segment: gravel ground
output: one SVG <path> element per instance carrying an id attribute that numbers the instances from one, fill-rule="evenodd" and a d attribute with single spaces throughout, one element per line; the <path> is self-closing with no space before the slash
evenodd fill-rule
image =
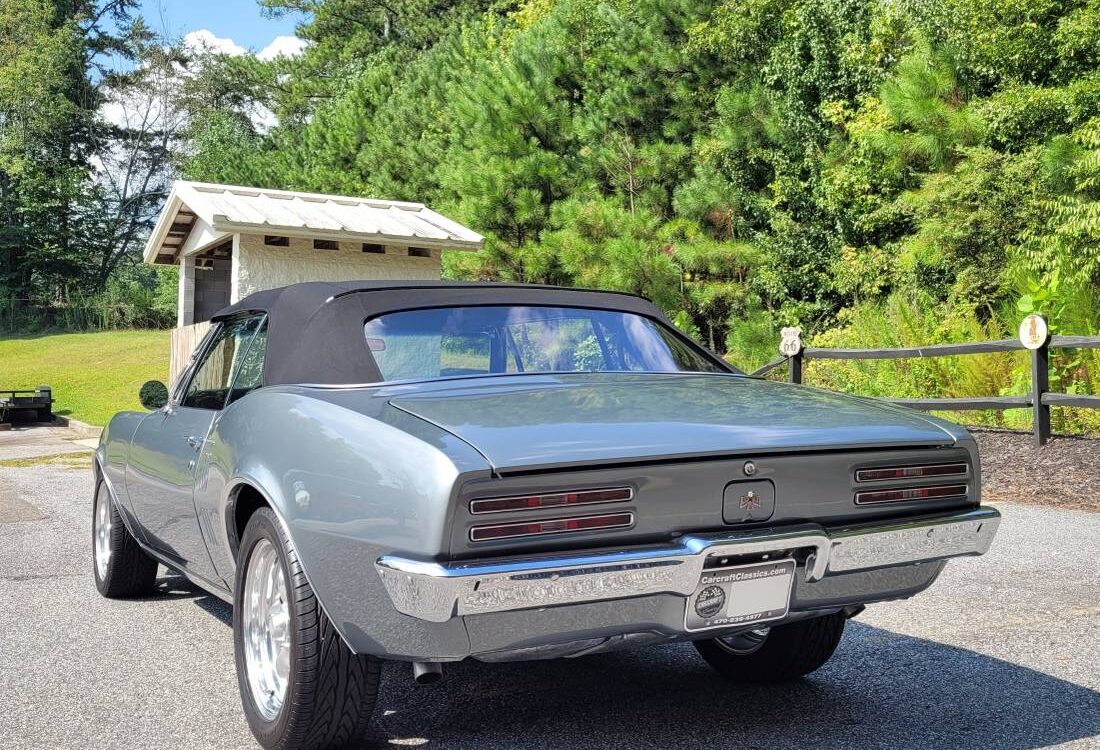
<path id="1" fill-rule="evenodd" d="M 971 428 L 979 446 L 983 472 L 983 494 L 986 499 L 1028 502 L 1067 508 L 1100 510 L 1100 439 L 1064 436 L 1052 438 L 1043 448 L 1036 448 L 1032 434 Z"/>
<path id="2" fill-rule="evenodd" d="M 580 747 L 744 750 L 775 747 L 1006 750 L 1100 748 L 1100 595 L 1095 557 L 1100 547 L 1100 514 L 1004 503 L 1001 532 L 988 556 L 951 563 L 933 589 L 909 601 L 873 605 L 851 624 L 834 659 L 811 678 L 787 687 L 736 688 L 720 681 L 687 644 L 553 662 L 490 665 L 473 662 L 449 667 L 445 680 L 434 687 L 415 687 L 403 665 L 386 669 L 373 745 L 490 750 L 539 750 Z M 228 607 L 174 576 L 162 576 L 160 594 L 142 601 L 108 601 L 96 595 L 90 572 L 90 475 L 87 470 L 53 466 L 0 467 L 0 488 L 39 511 L 27 521 L 0 523 L 0 732 L 6 748 L 255 748 L 241 713 L 234 674 Z"/>

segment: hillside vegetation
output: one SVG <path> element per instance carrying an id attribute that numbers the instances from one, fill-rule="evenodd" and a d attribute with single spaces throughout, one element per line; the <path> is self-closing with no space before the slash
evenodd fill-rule
<path id="1" fill-rule="evenodd" d="M 114 413 L 123 409 L 141 409 L 138 399 L 139 387 L 146 381 L 152 379 L 168 381 L 169 331 L 130 331 L 46 335 L 0 340 L 0 388 L 29 389 L 39 385 L 49 385 L 53 388 L 54 412 L 96 425 L 105 425 Z"/>
<path id="2" fill-rule="evenodd" d="M 261 0 L 269 13 L 295 13 L 308 46 L 303 56 L 263 61 L 167 46 L 132 16 L 136 0 L 10 0 L 0 6 L 0 29 L 19 43 L 0 48 L 0 299 L 33 297 L 44 322 L 77 291 L 109 302 L 94 308 L 101 325 L 170 323 L 174 281 L 136 270 L 135 255 L 164 191 L 169 164 L 191 179 L 423 201 L 487 235 L 485 252 L 446 257 L 448 276 L 604 287 L 642 293 L 664 307 L 678 326 L 747 369 L 773 358 L 782 325 L 801 325 L 814 345 L 890 346 L 1012 336 L 1022 314 L 1042 310 L 1058 333 L 1095 333 L 1100 320 L 1100 0 L 405 0 Z M 1029 375 L 1022 355 L 991 356 L 935 362 L 817 363 L 808 372 L 812 382 L 873 395 L 982 395 L 1024 393 Z M 1052 375 L 1059 390 L 1096 393 L 1100 364 L 1094 352 L 1059 353 Z M 157 103 L 139 123 L 105 124 L 99 107 L 119 93 Z M 1100 415 L 1057 409 L 1056 428 L 1100 428 Z M 106 53 L 123 55 L 125 70 L 96 71 Z M 1026 411 L 979 418 L 1017 424 Z"/>
<path id="3" fill-rule="evenodd" d="M 669 311 L 678 326 L 745 367 L 774 357 L 779 325 L 799 324 L 817 345 L 891 345 L 1012 336 L 1022 314 L 1041 309 L 1057 332 L 1095 332 L 1100 314 L 1094 291 L 1100 262 L 1100 5 L 1096 0 L 603 0 L 420 0 L 395 6 L 364 0 L 263 0 L 272 11 L 305 10 L 311 14 L 299 33 L 313 43 L 302 58 L 265 65 L 249 58 L 211 60 L 202 79 L 201 132 L 194 133 L 183 167 L 195 179 L 427 201 L 487 235 L 486 252 L 448 257 L 448 275 L 607 287 L 645 294 Z M 810 368 L 811 379 L 834 388 L 898 395 L 1022 393 L 1027 383 L 1026 359 L 1006 355 L 937 363 L 849 365 L 831 362 Z M 1059 387 L 1091 392 L 1100 373 L 1095 358 L 1070 352 L 1056 363 Z M 277 114 L 279 125 L 261 133 L 252 124 L 258 104 Z M 1087 416 L 1059 412 L 1059 427 L 1086 427 Z"/>

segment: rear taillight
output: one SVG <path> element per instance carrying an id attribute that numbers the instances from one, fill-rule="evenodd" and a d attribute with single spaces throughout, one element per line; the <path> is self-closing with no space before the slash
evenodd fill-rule
<path id="1" fill-rule="evenodd" d="M 604 530 L 631 527 L 634 521 L 633 512 L 618 513 L 570 518 L 549 519 L 536 521 L 476 526 L 470 529 L 470 539 L 474 542 L 511 538 L 535 536 L 591 530 Z"/>
<path id="2" fill-rule="evenodd" d="M 959 497 L 965 497 L 967 493 L 967 485 L 946 485 L 942 486 L 920 487 L 856 492 L 855 500 L 856 504 L 870 504 Z"/>
<path id="3" fill-rule="evenodd" d="M 862 469 L 856 471 L 856 482 L 895 480 L 928 477 L 965 476 L 967 472 L 967 463 L 957 463 L 921 465 L 917 466 L 885 467 Z"/>
<path id="4" fill-rule="evenodd" d="M 545 509 L 604 503 L 623 502 L 631 500 L 633 496 L 633 488 L 607 488 L 532 495 L 523 495 L 473 500 L 469 506 L 471 514 L 481 514 L 501 512 Z"/>

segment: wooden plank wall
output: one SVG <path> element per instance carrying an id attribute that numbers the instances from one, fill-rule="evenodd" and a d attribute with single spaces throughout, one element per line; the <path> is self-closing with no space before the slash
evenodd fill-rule
<path id="1" fill-rule="evenodd" d="M 176 328 L 171 331 L 171 350 L 170 359 L 169 382 L 174 386 L 178 377 L 190 361 L 192 353 L 210 328 L 210 321 L 206 321 Z"/>

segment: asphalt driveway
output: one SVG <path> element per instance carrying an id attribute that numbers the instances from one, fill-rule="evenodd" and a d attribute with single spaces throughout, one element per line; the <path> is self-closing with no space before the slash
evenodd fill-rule
<path id="1" fill-rule="evenodd" d="M 911 601 L 875 605 L 851 623 L 834 660 L 807 680 L 785 687 L 736 688 L 721 682 L 687 644 L 544 663 L 455 665 L 436 687 L 415 687 L 403 666 L 386 670 L 374 746 L 425 746 L 429 748 L 661 748 L 851 748 L 1013 750 L 1053 747 L 1100 749 L 1100 514 L 1002 503 L 1005 519 L 989 556 L 952 563 L 934 589 Z M 241 714 L 233 669 L 228 607 L 174 576 L 162 576 L 160 595 L 141 601 L 108 601 L 96 595 L 90 572 L 90 471 L 79 458 L 45 464 L 29 461 L 0 463 L 0 736 L 6 748 L 255 748 Z"/>

